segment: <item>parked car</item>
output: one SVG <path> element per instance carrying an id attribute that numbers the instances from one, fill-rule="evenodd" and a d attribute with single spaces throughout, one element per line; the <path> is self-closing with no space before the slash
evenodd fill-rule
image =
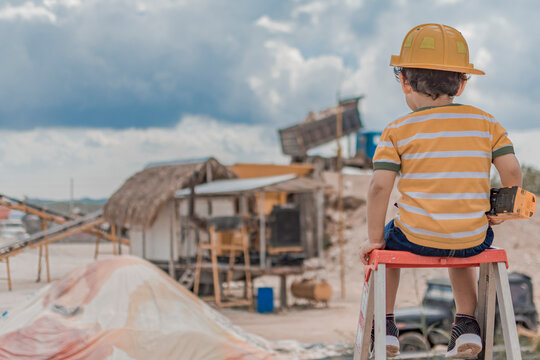
<path id="1" fill-rule="evenodd" d="M 455 303 L 450 283 L 447 277 L 428 280 L 428 285 L 421 306 L 399 309 L 395 310 L 395 319 L 400 332 L 400 352 L 420 351 L 427 350 L 436 345 L 447 345 L 449 340 L 451 330 L 455 312 Z M 508 275 L 516 322 L 520 326 L 533 331 L 537 331 L 538 315 L 533 299 L 533 288 L 530 276 L 519 273 L 512 273 Z M 498 308 L 496 312 L 495 324 L 496 330 L 499 326 Z"/>

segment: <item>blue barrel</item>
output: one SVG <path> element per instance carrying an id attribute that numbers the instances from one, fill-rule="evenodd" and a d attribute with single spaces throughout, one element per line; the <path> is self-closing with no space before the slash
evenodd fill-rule
<path id="1" fill-rule="evenodd" d="M 273 312 L 274 308 L 273 288 L 269 287 L 259 287 L 257 294 L 257 309 L 258 313 L 269 313 Z"/>

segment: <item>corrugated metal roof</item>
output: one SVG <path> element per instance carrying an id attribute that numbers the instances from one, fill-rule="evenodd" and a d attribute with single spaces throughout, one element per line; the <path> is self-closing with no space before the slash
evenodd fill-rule
<path id="1" fill-rule="evenodd" d="M 239 179 L 221 180 L 199 185 L 195 187 L 195 194 L 208 196 L 240 193 L 261 190 L 268 192 L 302 192 L 325 188 L 326 187 L 324 183 L 308 178 L 297 178 L 292 174 L 257 178 Z M 175 198 L 184 198 L 190 195 L 190 189 L 186 188 L 176 192 Z"/>
<path id="2" fill-rule="evenodd" d="M 178 159 L 166 161 L 163 161 L 151 162 L 145 165 L 144 168 L 145 169 L 158 166 L 179 165 L 197 163 L 201 163 L 205 162 L 211 158 L 207 157 L 204 157 L 206 158 L 200 158 L 182 159 Z"/>

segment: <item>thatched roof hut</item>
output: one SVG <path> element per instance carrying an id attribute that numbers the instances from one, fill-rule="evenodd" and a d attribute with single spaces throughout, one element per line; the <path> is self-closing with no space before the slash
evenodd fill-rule
<path id="1" fill-rule="evenodd" d="M 192 180 L 195 185 L 214 180 L 236 178 L 235 174 L 213 158 L 208 159 L 151 164 L 141 171 L 130 177 L 109 199 L 104 207 L 104 216 L 107 221 L 114 224 L 148 227 L 153 223 L 161 207 L 174 197 L 176 191 L 189 186 Z"/>

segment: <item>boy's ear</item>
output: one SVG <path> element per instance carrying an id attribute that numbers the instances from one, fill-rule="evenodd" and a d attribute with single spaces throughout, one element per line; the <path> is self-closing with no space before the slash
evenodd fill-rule
<path id="1" fill-rule="evenodd" d="M 460 87 L 458 91 L 455 96 L 460 96 L 464 90 L 467 83 L 467 80 L 465 79 L 460 81 Z"/>
<path id="2" fill-rule="evenodd" d="M 413 89 L 405 78 L 402 73 L 399 73 L 399 78 L 404 94 L 408 95 L 408 94 L 412 93 Z"/>

